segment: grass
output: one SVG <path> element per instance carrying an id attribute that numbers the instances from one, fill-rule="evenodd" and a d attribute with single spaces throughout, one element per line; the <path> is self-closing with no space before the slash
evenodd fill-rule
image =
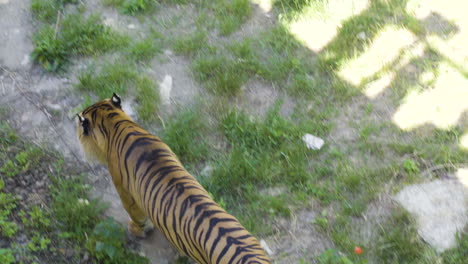
<path id="1" fill-rule="evenodd" d="M 201 112 L 195 108 L 196 109 L 183 109 L 179 111 L 169 119 L 165 126 L 164 132 L 162 136 L 163 141 L 170 146 L 174 153 L 178 156 L 182 163 L 187 165 L 198 164 L 210 158 L 209 148 L 206 140 L 203 136 L 208 132 L 208 125 Z M 193 144 L 196 140 L 197 144 Z"/>
<path id="2" fill-rule="evenodd" d="M 80 13 L 72 13 L 64 16 L 59 22 L 58 27 L 51 21 L 47 21 L 33 36 L 33 41 L 34 49 L 32 53 L 32 58 L 47 71 L 55 72 L 63 70 L 69 61 L 70 56 L 87 55 L 93 55 L 128 45 L 130 39 L 112 31 L 109 27 L 103 25 L 99 16 L 93 15 L 86 17 Z M 33 11 L 38 18 L 44 17 L 49 18 L 51 13 L 57 13 L 64 6 L 65 2 L 53 2 L 54 4 L 47 2 L 40 1 L 38 2 L 32 2 L 32 9 L 37 11 Z M 48 6 L 48 9 L 42 8 L 42 4 Z M 39 7 L 35 8 L 38 3 L 42 3 Z"/>
<path id="3" fill-rule="evenodd" d="M 200 50 L 201 50 L 206 47 L 207 43 L 207 34 L 205 31 L 201 30 L 197 30 L 197 31 L 187 36 L 175 39 L 173 46 L 174 51 L 178 54 L 186 55 L 191 56 L 195 55 Z"/>
<path id="4" fill-rule="evenodd" d="M 376 244 L 376 257 L 387 261 L 387 263 L 436 263 L 436 253 L 426 244 L 421 241 L 418 235 L 414 221 L 409 214 L 405 211 L 397 209 L 387 223 L 384 224 L 382 229 L 379 234 L 379 238 Z"/>
<path id="5" fill-rule="evenodd" d="M 10 175 L 0 174 L 0 227 L 2 248 L 0 252 L 0 261 L 5 264 L 16 263 L 47 263 L 80 262 L 87 253 L 91 262 L 110 263 L 147 263 L 147 260 L 132 252 L 128 246 L 123 228 L 112 219 L 105 219 L 102 213 L 105 207 L 100 201 L 88 198 L 90 186 L 85 183 L 84 177 L 70 174 L 58 155 L 36 147 L 22 140 L 6 122 L 2 121 L 0 125 L 0 145 L 2 156 L 7 160 L 1 159 L 0 165 L 4 167 L 8 160 L 14 160 L 12 169 L 16 172 Z"/>
<path id="6" fill-rule="evenodd" d="M 128 55 L 129 59 L 136 61 L 140 61 L 147 62 L 151 60 L 155 55 L 161 52 L 161 44 L 156 42 L 153 38 L 147 38 L 140 41 L 133 43 L 132 44 L 128 49 Z"/>
<path id="7" fill-rule="evenodd" d="M 157 85 L 148 77 L 138 72 L 133 64 L 115 63 L 107 62 L 98 70 L 92 67 L 89 68 L 81 73 L 78 77 L 79 83 L 77 84 L 77 88 L 82 91 L 94 92 L 100 99 L 109 98 L 114 92 L 123 96 L 127 94 L 129 90 L 134 91 L 133 95 L 134 95 L 138 104 L 137 109 L 139 116 L 142 120 L 154 120 L 159 101 L 159 94 L 157 91 Z"/>
<path id="8" fill-rule="evenodd" d="M 330 20 L 335 19 L 326 8 L 327 0 L 275 0 L 272 15 L 282 14 L 274 25 L 267 25 L 248 37 L 238 30 L 252 15 L 252 5 L 246 0 L 218 0 L 211 3 L 196 1 L 165 1 L 157 6 L 164 12 L 165 5 L 196 13 L 195 26 L 187 29 L 185 18 L 180 14 L 167 18 L 163 16 L 152 28 L 155 33 L 133 41 L 114 33 L 102 25 L 97 17 L 86 18 L 81 14 L 63 17 L 59 31 L 55 32 L 56 13 L 63 5 L 55 5 L 41 1 L 33 1 L 33 15 L 45 24 L 33 40 L 39 50 L 36 60 L 50 70 L 60 69 L 76 56 L 97 56 L 107 51 L 115 51 L 118 63 L 108 62 L 87 69 L 79 75 L 78 90 L 107 99 L 112 92 L 137 97 L 140 119 L 153 120 L 158 104 L 155 84 L 142 73 L 150 60 L 163 50 L 171 49 L 189 61 L 194 78 L 213 95 L 214 104 L 222 104 L 221 110 L 187 107 L 166 119 L 164 131 L 161 136 L 193 173 L 211 166 L 211 171 L 198 178 L 219 203 L 239 218 L 242 223 L 256 235 L 263 236 L 272 233 L 271 223 L 280 218 L 287 218 L 312 203 L 324 212 L 313 221 L 334 244 L 334 248 L 323 252 L 317 259 L 318 263 L 461 263 L 466 257 L 466 232 L 460 233 L 457 248 L 438 256 L 419 238 L 413 219 L 401 209 L 392 209 L 392 214 L 371 231 L 372 241 L 363 245 L 364 216 L 370 204 L 378 203 L 377 197 L 412 183 L 426 181 L 425 171 L 432 166 L 448 165 L 442 172 L 450 172 L 468 159 L 468 152 L 460 148 L 460 138 L 466 131 L 466 124 L 461 121 L 449 129 L 434 129 L 405 132 L 388 122 L 389 117 L 383 116 L 380 101 L 361 97 L 363 83 L 393 71 L 397 74 L 387 90 L 399 99 L 392 102 L 396 108 L 418 77 L 409 72 L 402 73 L 394 69 L 403 54 L 355 87 L 340 77 L 339 70 L 368 50 L 384 28 L 408 29 L 416 38 L 426 35 L 423 22 L 412 16 L 407 9 L 405 0 L 371 1 L 367 9 L 340 22 L 336 36 L 318 53 L 311 51 L 289 31 L 288 25 L 308 11 Z M 251 79 L 285 92 L 296 103 L 293 116 L 283 117 L 277 104 L 264 116 L 254 116 L 231 106 L 243 99 L 240 95 Z M 101 261 L 109 257 L 121 258 L 122 244 L 99 229 L 88 233 L 95 241 L 87 244 L 88 250 Z M 343 107 L 356 101 L 366 100 L 353 127 L 355 135 L 342 139 L 339 132 L 348 125 L 335 122 L 339 111 L 357 111 Z M 154 8 L 152 1 L 118 0 L 104 0 L 105 4 L 114 6 L 127 15 L 143 15 Z M 423 85 L 432 86 L 439 76 L 435 70 L 444 58 L 430 46 L 424 55 L 408 62 L 419 69 L 434 71 L 434 79 Z M 24 171 L 21 156 L 8 156 L 3 165 L 13 178 Z M 307 149 L 301 139 L 306 132 L 325 139 L 325 145 L 319 152 Z M 40 237 L 31 240 L 34 250 L 52 246 Z M 111 222 L 105 225 L 119 238 L 121 230 Z M 352 250 L 359 244 L 365 252 L 357 256 Z M 364 66 L 380 67 L 370 59 Z M 13 223 L 8 233 L 19 232 Z M 305 252 L 302 264 L 311 257 Z M 12 256 L 11 251 L 5 251 L 5 258 Z M 359 37 L 364 31 L 366 39 Z M 379 100 L 387 95 L 381 93 Z"/>
<path id="9" fill-rule="evenodd" d="M 154 9 L 155 5 L 155 1 L 153 0 L 102 0 L 102 1 L 105 5 L 117 7 L 123 14 L 131 15 L 135 15 L 141 13 Z"/>
<path id="10" fill-rule="evenodd" d="M 235 0 L 229 1 L 223 0 L 215 1 L 214 11 L 217 17 L 219 25 L 218 24 L 219 30 L 221 35 L 228 35 L 232 33 L 238 29 L 249 17 L 252 11 L 251 5 L 249 0 Z"/>
<path id="11" fill-rule="evenodd" d="M 296 124 L 278 115 L 279 103 L 275 108 L 271 109 L 264 121 L 250 117 L 245 113 L 234 110 L 228 111 L 221 119 L 221 130 L 230 146 L 228 153 L 216 159 L 215 165 L 211 177 L 203 178 L 202 182 L 215 197 L 224 201 L 228 209 L 240 218 L 242 223 L 254 232 L 263 233 L 269 233 L 268 225 L 260 226 L 256 224 L 266 217 L 290 215 L 290 207 L 301 202 L 292 201 L 290 194 L 301 193 L 303 188 L 310 179 L 308 172 L 308 159 L 315 154 L 306 148 L 301 139 L 304 133 L 320 125 L 307 122 Z M 268 190 L 275 187 L 280 187 L 283 191 L 278 195 L 269 195 Z M 259 193 L 259 189 L 266 193 Z"/>
<path id="12" fill-rule="evenodd" d="M 248 77 L 244 71 L 236 65 L 233 60 L 222 56 L 209 54 L 211 55 L 202 55 L 195 59 L 192 66 L 195 73 L 195 77 L 201 82 L 211 91 L 216 94 L 223 95 L 234 95 L 239 93 L 243 84 L 247 81 Z"/>

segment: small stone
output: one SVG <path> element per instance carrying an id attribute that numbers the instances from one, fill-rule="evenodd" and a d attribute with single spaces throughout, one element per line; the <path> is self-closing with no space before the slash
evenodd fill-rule
<path id="1" fill-rule="evenodd" d="M 47 107 L 52 110 L 56 111 L 60 111 L 62 110 L 62 106 L 58 104 L 47 104 Z"/>
<path id="2" fill-rule="evenodd" d="M 172 56 L 173 54 L 173 52 L 171 50 L 167 49 L 165 51 L 164 49 L 164 54 L 167 56 Z"/>
<path id="3" fill-rule="evenodd" d="M 19 235 L 17 239 L 19 241 L 17 242 L 23 243 L 21 242 L 26 242 L 28 239 L 26 235 L 24 234 L 20 234 L 22 235 Z"/>
<path id="4" fill-rule="evenodd" d="M 274 196 L 278 196 L 283 194 L 287 192 L 287 188 L 285 187 L 281 187 L 282 186 L 278 187 L 272 187 L 261 190 L 260 193 L 263 195 Z"/>
<path id="5" fill-rule="evenodd" d="M 306 144 L 306 146 L 310 149 L 318 150 L 319 149 L 324 145 L 324 140 L 310 134 L 305 134 L 302 138 L 302 139 Z"/>
<path id="6" fill-rule="evenodd" d="M 85 253 L 82 260 L 82 263 L 86 263 L 89 259 L 89 254 L 87 253 Z"/>
<path id="7" fill-rule="evenodd" d="M 29 64 L 30 60 L 30 58 L 28 54 L 25 54 L 23 58 L 23 59 L 20 64 L 23 66 L 25 66 Z"/>
<path id="8" fill-rule="evenodd" d="M 274 253 L 269 247 L 265 240 L 261 239 L 260 242 L 260 244 L 268 255 L 270 255 L 270 256 L 274 254 Z"/>
<path id="9" fill-rule="evenodd" d="M 206 177 L 212 176 L 211 175 L 214 169 L 211 165 L 207 165 L 202 169 L 201 173 L 200 171 L 201 176 Z"/>
<path id="10" fill-rule="evenodd" d="M 159 84 L 160 88 L 160 95 L 162 103 L 167 105 L 168 104 L 170 103 L 170 95 L 172 88 L 172 78 L 170 75 L 166 75 L 164 78 L 164 80 Z"/>
<path id="11" fill-rule="evenodd" d="M 357 35 L 359 39 L 364 40 L 367 38 L 366 33 L 364 32 L 359 32 L 361 33 L 357 33 L 359 34 Z"/>
<path id="12" fill-rule="evenodd" d="M 133 24 L 129 24 L 128 27 L 130 29 L 134 29 L 137 27 Z"/>

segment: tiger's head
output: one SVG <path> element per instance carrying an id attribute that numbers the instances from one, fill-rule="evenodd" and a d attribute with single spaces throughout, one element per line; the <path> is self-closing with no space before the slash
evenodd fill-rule
<path id="1" fill-rule="evenodd" d="M 106 164 L 107 162 L 107 154 L 109 138 L 111 135 L 112 129 L 110 120 L 123 119 L 132 120 L 123 111 L 121 105 L 121 99 L 115 92 L 112 97 L 98 102 L 88 107 L 77 115 L 77 131 L 78 137 L 88 160 L 92 162 L 97 161 Z"/>

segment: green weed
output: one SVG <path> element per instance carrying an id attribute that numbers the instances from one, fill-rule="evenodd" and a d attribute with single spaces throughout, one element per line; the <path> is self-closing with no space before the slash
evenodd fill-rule
<path id="1" fill-rule="evenodd" d="M 203 119 L 203 115 L 199 111 L 195 110 L 183 109 L 174 116 L 169 119 L 170 120 L 166 125 L 164 133 L 162 137 L 165 143 L 169 145 L 174 152 L 180 159 L 182 163 L 187 165 L 199 163 L 209 159 L 208 145 L 203 136 L 208 130 L 207 121 Z"/>
<path id="2" fill-rule="evenodd" d="M 463 264 L 466 260 L 468 257 L 468 253 L 466 249 L 468 248 L 468 232 L 466 229 L 465 231 L 459 232 L 457 235 L 457 246 L 454 248 L 446 251 L 442 254 L 443 262 L 445 264 Z"/>
<path id="3" fill-rule="evenodd" d="M 99 262 L 106 263 L 148 263 L 148 260 L 135 254 L 129 252 L 125 247 L 124 243 L 126 235 L 124 230 L 114 219 L 107 219 L 100 222 L 95 226 L 93 231 L 86 244 L 86 246 L 91 253 Z"/>
<path id="4" fill-rule="evenodd" d="M 15 257 L 14 259 L 13 251 L 10 249 L 0 248 L 0 262 L 6 264 L 11 264 L 15 262 Z"/>
<path id="5" fill-rule="evenodd" d="M 58 31 L 53 25 L 44 25 L 38 32 L 33 35 L 33 39 L 34 49 L 32 53 L 32 58 L 48 71 L 56 72 L 63 69 L 68 61 L 70 56 L 75 55 L 91 55 L 106 51 L 117 47 L 121 47 L 128 44 L 128 38 L 120 35 L 112 31 L 107 27 L 102 24 L 99 16 L 93 15 L 87 18 L 80 14 L 70 14 L 63 18 L 61 25 Z"/>
<path id="6" fill-rule="evenodd" d="M 67 48 L 63 42 L 56 38 L 55 29 L 51 26 L 45 26 L 33 35 L 33 39 L 34 49 L 32 53 L 32 58 L 41 65 L 44 69 L 48 71 L 55 72 L 61 70 L 68 61 L 69 52 Z"/>
<path id="7" fill-rule="evenodd" d="M 149 9 L 154 7 L 154 5 L 155 1 L 151 0 L 103 0 L 103 3 L 106 5 L 117 7 L 122 13 L 131 15 L 135 15 L 138 13 L 144 12 L 149 10 Z"/>
<path id="8" fill-rule="evenodd" d="M 41 21 L 51 23 L 56 21 L 57 14 L 60 9 L 60 7 L 57 1 L 53 0 L 32 0 L 31 3 L 31 11 L 35 18 Z"/>
<path id="9" fill-rule="evenodd" d="M 377 257 L 382 260 L 386 260 L 387 263 L 435 263 L 435 252 L 427 245 L 420 240 L 414 220 L 411 217 L 407 212 L 401 209 L 397 209 L 387 223 L 383 224 L 375 248 Z"/>
<path id="10" fill-rule="evenodd" d="M 76 87 L 80 90 L 93 92 L 101 99 L 109 98 L 114 92 L 122 95 L 126 95 L 130 88 L 134 88 L 134 93 L 139 104 L 137 109 L 140 117 L 143 120 L 150 120 L 156 116 L 154 114 L 158 106 L 159 98 L 159 94 L 157 91 L 157 85 L 150 79 L 134 70 L 135 66 L 131 64 L 111 63 L 105 63 L 98 72 L 94 67 L 90 67 L 78 76 L 79 83 Z"/>
<path id="11" fill-rule="evenodd" d="M 136 82 L 136 98 L 138 105 L 137 110 L 140 118 L 147 121 L 156 119 L 156 111 L 159 105 L 159 96 L 157 84 L 155 84 L 152 80 L 147 77 L 139 77 Z"/>
<path id="12" fill-rule="evenodd" d="M 353 264 L 353 262 L 344 255 L 340 253 L 333 249 L 328 249 L 322 253 L 318 256 L 318 263 L 321 264 Z"/>
<path id="13" fill-rule="evenodd" d="M 131 45 L 128 50 L 128 55 L 130 59 L 137 61 L 150 61 L 156 54 L 161 52 L 161 46 L 152 39 L 151 38 L 147 38 L 147 39 L 142 40 Z"/>
<path id="14" fill-rule="evenodd" d="M 198 56 L 194 61 L 192 66 L 195 73 L 195 77 L 200 81 L 206 84 L 208 89 L 216 94 L 223 95 L 234 95 L 240 92 L 241 87 L 246 81 L 248 76 L 243 70 L 237 67 L 236 62 L 221 55 L 209 55 L 205 56 Z"/>
<path id="15" fill-rule="evenodd" d="M 101 217 L 104 207 L 98 200 L 88 200 L 88 196 L 89 186 L 85 184 L 83 177 L 75 177 L 71 179 L 66 179 L 54 178 L 51 190 L 53 201 L 52 206 L 53 214 L 58 224 L 60 229 L 72 235 L 74 239 L 82 241 L 85 239 L 85 234 L 92 230 Z"/>
<path id="16" fill-rule="evenodd" d="M 291 208 L 287 204 L 292 205 L 296 203 L 281 194 L 277 196 L 260 195 L 257 189 L 266 189 L 286 183 L 285 192 L 301 190 L 311 178 L 307 170 L 308 164 L 308 155 L 312 154 L 305 146 L 301 139 L 303 133 L 309 129 L 301 124 L 295 124 L 281 117 L 278 113 L 279 104 L 267 114 L 264 120 L 255 119 L 242 112 L 232 110 L 225 114 L 221 121 L 221 128 L 231 148 L 228 154 L 221 158 L 217 158 L 218 161 L 211 176 L 203 180 L 203 184 L 217 197 L 223 197 L 228 207 L 241 215 L 242 223 L 259 232 L 268 232 L 267 226 L 260 227 L 254 223 L 263 217 L 272 216 L 289 216 Z"/>
<path id="17" fill-rule="evenodd" d="M 188 55 L 192 56 L 207 46 L 207 35 L 205 31 L 201 30 L 197 30 L 197 31 L 187 36 L 175 39 L 173 46 L 174 51 L 178 54 Z"/>
<path id="18" fill-rule="evenodd" d="M 215 5 L 214 9 L 216 14 L 219 21 L 219 28 L 221 35 L 228 35 L 235 31 L 241 25 L 247 20 L 250 15 L 252 11 L 250 1 L 246 0 L 236 0 L 230 1 L 222 0 L 218 0 Z"/>

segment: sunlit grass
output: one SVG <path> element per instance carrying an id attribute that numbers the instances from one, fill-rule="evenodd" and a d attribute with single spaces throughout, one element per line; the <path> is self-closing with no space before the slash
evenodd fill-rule
<path id="1" fill-rule="evenodd" d="M 468 96 L 468 79 L 457 71 L 456 69 L 452 68 L 447 65 L 441 64 L 439 67 L 437 79 L 431 89 L 423 90 L 415 90 L 408 94 L 404 102 L 398 109 L 393 118 L 394 122 L 403 129 L 411 129 L 426 124 L 432 124 L 440 128 L 448 128 L 456 124 L 464 112 L 468 110 L 468 105 L 466 99 Z"/>

